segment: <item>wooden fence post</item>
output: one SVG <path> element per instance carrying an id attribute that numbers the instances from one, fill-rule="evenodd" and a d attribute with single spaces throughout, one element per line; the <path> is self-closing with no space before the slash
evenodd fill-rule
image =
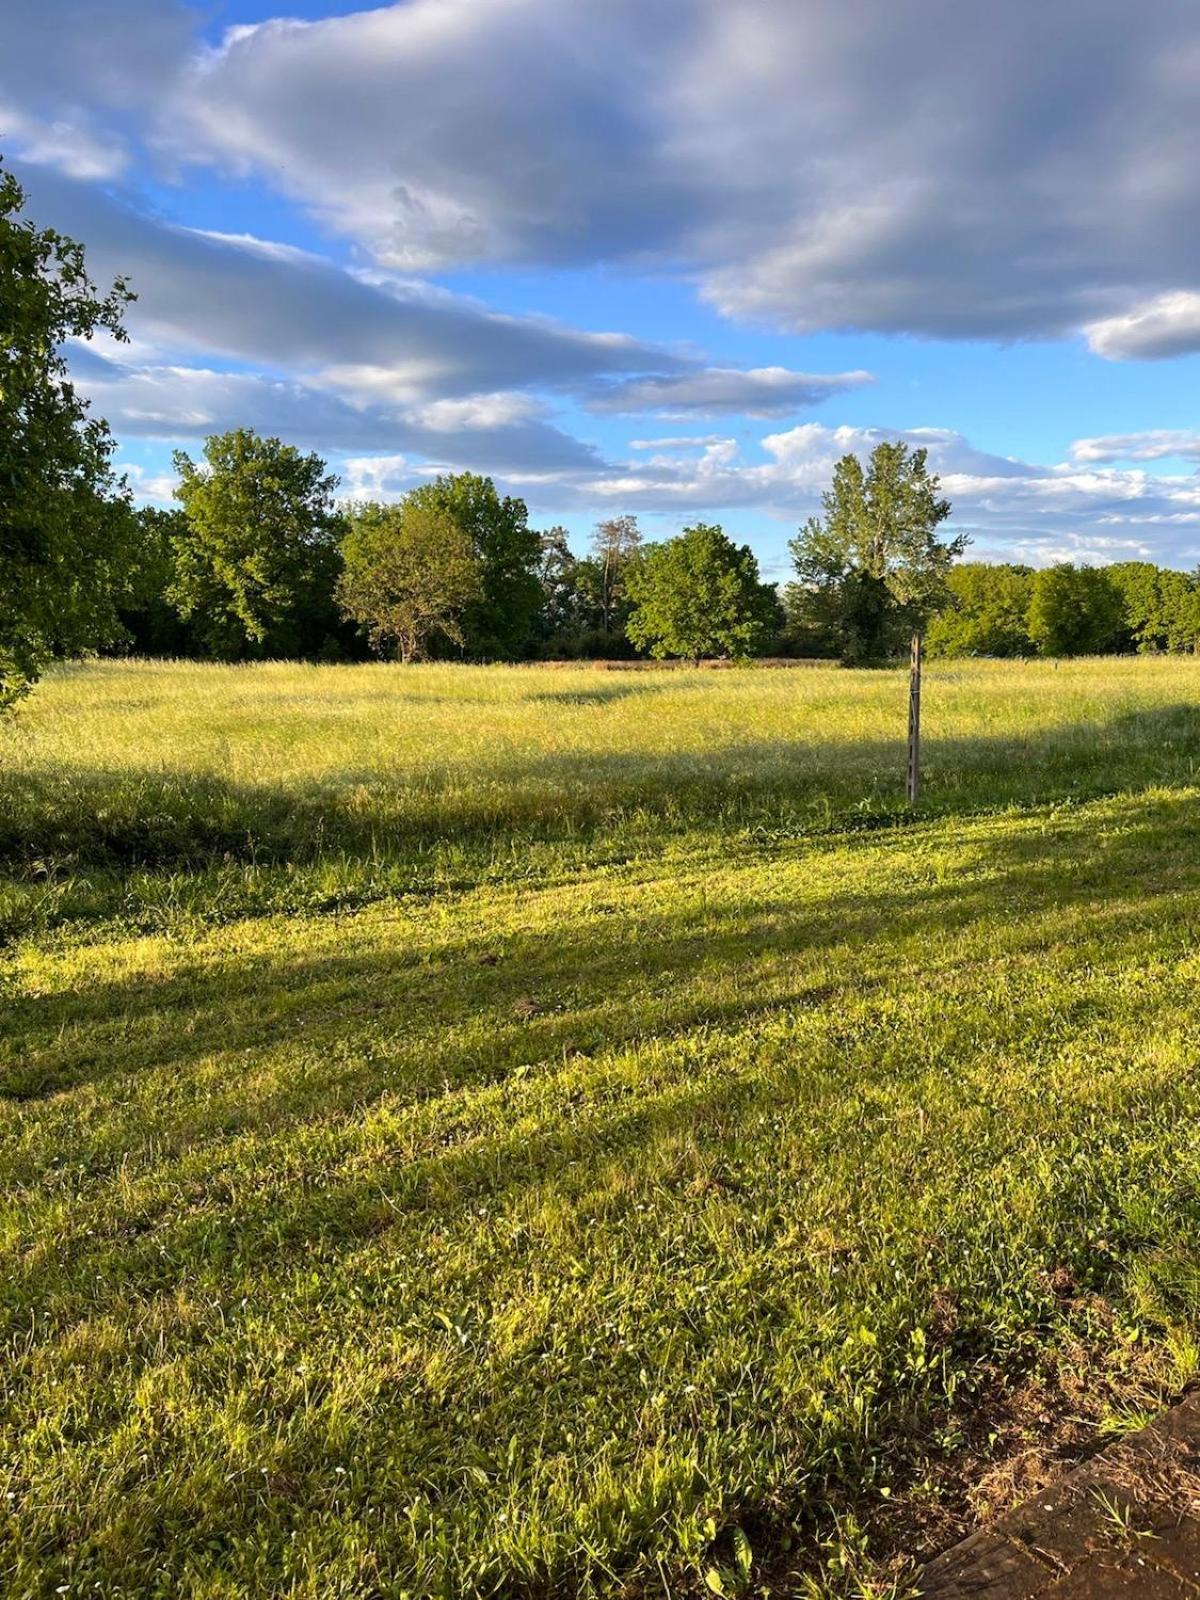
<path id="1" fill-rule="evenodd" d="M 919 796 L 921 775 L 920 768 L 920 710 L 922 655 L 922 636 L 914 632 L 911 643 L 911 661 L 909 695 L 907 788 L 907 799 L 910 806 L 916 804 Z"/>

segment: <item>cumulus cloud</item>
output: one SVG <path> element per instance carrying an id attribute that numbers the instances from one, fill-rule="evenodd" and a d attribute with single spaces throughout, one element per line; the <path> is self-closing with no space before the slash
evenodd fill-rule
<path id="1" fill-rule="evenodd" d="M 809 374 L 777 366 L 744 370 L 714 367 L 683 374 L 630 379 L 613 383 L 589 402 L 592 410 L 619 413 L 654 411 L 670 417 L 740 414 L 758 418 L 778 415 L 815 405 L 833 396 L 874 382 L 872 375 L 862 370 L 832 374 Z"/>
<path id="2" fill-rule="evenodd" d="M 925 0 L 863 14 L 837 0 L 664 1 L 650 8 L 633 0 L 490 0 L 409 0 L 315 22 L 275 21 L 236 30 L 192 66 L 171 94 L 160 136 L 185 157 L 264 177 L 389 263 L 413 270 L 476 262 L 651 262 L 691 274 L 720 309 L 797 328 L 869 328 L 954 337 L 1053 336 L 1094 324 L 1093 343 L 1102 354 L 1131 353 L 1111 324 L 1141 304 L 1200 290 L 1193 240 L 1200 201 L 1200 174 L 1188 136 L 1200 110 L 1200 18 L 1190 0 L 1156 0 L 1132 25 L 1125 0 L 1016 0 L 997 8 Z M 1171 337 L 1158 331 L 1138 353 L 1166 353 Z"/>
<path id="3" fill-rule="evenodd" d="M 1095 322 L 1086 329 L 1089 346 L 1094 352 L 1110 360 L 1164 359 L 1200 350 L 1200 293 L 1193 291 L 1177 291 L 1163 294 L 1136 305 L 1124 313 Z"/>
<path id="4" fill-rule="evenodd" d="M 1065 559 L 1098 563 L 1143 557 L 1190 567 L 1200 558 L 1200 480 L 1195 476 L 1154 475 L 1143 470 L 1089 467 L 1071 462 L 1045 466 L 987 453 L 954 431 L 925 428 L 899 429 L 836 427 L 807 423 L 762 437 L 757 446 L 744 450 L 735 439 L 704 439 L 699 458 L 676 453 L 671 439 L 657 452 L 630 462 L 594 468 L 581 477 L 567 472 L 552 481 L 512 479 L 510 486 L 537 504 L 563 509 L 634 510 L 672 516 L 719 514 L 736 526 L 738 513 L 754 507 L 792 526 L 818 511 L 836 461 L 846 453 L 866 454 L 883 439 L 900 439 L 925 450 L 954 506 L 954 527 L 971 535 L 978 556 L 1042 564 Z M 760 551 L 773 573 L 780 572 L 777 546 Z"/>
<path id="5" fill-rule="evenodd" d="M 870 380 L 868 373 L 804 374 L 777 367 L 750 370 L 705 367 L 697 357 L 614 332 L 583 331 L 542 317 L 504 315 L 469 297 L 410 280 L 349 272 L 310 252 L 260 239 L 182 228 L 148 216 L 98 187 L 42 171 L 30 183 L 30 208 L 39 218 L 87 240 L 89 269 L 100 280 L 126 276 L 138 295 L 126 318 L 135 340 L 131 353 L 157 363 L 156 389 L 170 361 L 181 367 L 197 355 L 244 363 L 328 391 L 330 416 L 336 416 L 335 396 L 371 415 L 381 409 L 425 407 L 422 424 L 433 432 L 532 423 L 544 408 L 529 391 L 577 392 L 596 410 L 672 409 L 687 414 L 739 409 L 762 415 L 794 411 Z"/>
<path id="6" fill-rule="evenodd" d="M 1200 462 L 1200 432 L 1161 429 L 1079 439 L 1070 446 L 1071 460 L 1086 463 L 1108 463 L 1118 461 L 1147 461 L 1173 457 Z"/>
<path id="7" fill-rule="evenodd" d="M 174 0 L 105 0 L 101 15 L 94 0 L 5 0 L 0 35 L 0 146 L 9 154 L 86 179 L 109 179 L 123 170 L 129 158 L 128 144 L 119 125 L 132 114 L 147 119 L 192 52 L 196 15 Z"/>
<path id="8" fill-rule="evenodd" d="M 127 319 L 137 336 L 169 352 L 203 352 L 295 371 L 368 374 L 367 390 L 379 390 L 378 374 L 385 372 L 393 399 L 442 398 L 525 384 L 572 385 L 603 377 L 682 367 L 683 359 L 620 334 L 583 332 L 540 318 L 503 316 L 470 299 L 410 283 L 382 284 L 365 280 L 305 251 L 169 225 L 142 214 L 98 188 L 42 172 L 28 181 L 30 209 L 37 217 L 87 241 L 89 270 L 100 279 L 126 275 L 139 296 Z"/>
<path id="9" fill-rule="evenodd" d="M 106 372 L 93 369 L 83 388 L 97 412 L 106 417 L 118 438 L 140 437 L 171 441 L 198 439 L 236 427 L 249 427 L 324 452 L 411 451 L 439 464 L 500 473 L 568 473 L 584 477 L 602 465 L 597 451 L 547 421 L 521 397 L 490 396 L 486 402 L 443 402 L 409 408 L 354 405 L 318 386 L 258 374 L 168 365 L 124 369 L 108 362 Z"/>
<path id="10" fill-rule="evenodd" d="M 34 117 L 0 102 L 0 141 L 22 159 L 34 165 L 53 167 L 73 178 L 85 180 L 106 180 L 117 176 L 126 165 L 127 153 L 125 142 L 111 132 L 94 130 L 83 123 L 60 118 L 50 120 Z"/>

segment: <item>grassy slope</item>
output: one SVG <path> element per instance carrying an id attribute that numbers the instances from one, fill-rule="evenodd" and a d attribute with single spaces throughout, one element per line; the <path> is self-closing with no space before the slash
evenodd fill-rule
<path id="1" fill-rule="evenodd" d="M 0 736 L 0 809 L 12 874 L 0 904 L 9 940 L 0 963 L 0 1576 L 4 1593 L 187 1596 L 683 1592 L 711 1580 L 734 1593 L 742 1566 L 788 1590 L 855 1594 L 893 1568 L 879 1557 L 947 1531 L 957 1465 L 1002 1453 L 1011 1396 L 1086 1382 L 1094 1420 L 1112 1395 L 1163 1393 L 1192 1372 L 1198 1289 L 1200 822 L 1194 778 L 1200 665 L 1152 661 L 931 672 L 928 818 L 909 824 L 896 809 L 901 679 L 836 671 L 610 676 L 588 672 L 103 666 L 58 676 Z"/>

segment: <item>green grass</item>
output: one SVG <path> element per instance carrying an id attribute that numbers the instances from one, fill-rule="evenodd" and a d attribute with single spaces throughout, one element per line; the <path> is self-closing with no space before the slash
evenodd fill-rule
<path id="1" fill-rule="evenodd" d="M 906 1563 L 970 1517 L 972 1484 L 1069 1410 L 1098 1441 L 1190 1378 L 1197 1364 L 1200 1196 L 1200 662 L 1176 659 L 938 667 L 927 676 L 927 794 L 915 819 L 901 805 L 903 677 L 825 669 L 732 672 L 99 664 L 57 673 L 0 733 L 0 1338 L 0 1591 L 7 1596 L 508 1596 L 904 1593 Z"/>

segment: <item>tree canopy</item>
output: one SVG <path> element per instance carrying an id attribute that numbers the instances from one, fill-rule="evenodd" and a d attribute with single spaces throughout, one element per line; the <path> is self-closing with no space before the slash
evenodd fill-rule
<path id="1" fill-rule="evenodd" d="M 463 644 L 468 655 L 486 659 L 518 659 L 532 640 L 543 591 L 539 576 L 541 546 L 539 533 L 528 525 L 527 507 L 522 499 L 500 495 L 490 478 L 467 472 L 444 475 L 411 491 L 407 498 L 412 504 L 449 514 L 469 538 L 480 565 L 480 594 L 467 608 L 462 621 Z"/>
<path id="2" fill-rule="evenodd" d="M 1068 656 L 1102 653 L 1118 641 L 1124 619 L 1124 607 L 1120 588 L 1105 569 L 1061 563 L 1038 571 L 1033 576 L 1028 618 L 1029 636 L 1045 656 Z"/>
<path id="3" fill-rule="evenodd" d="M 879 660 L 894 652 L 909 633 L 920 629 L 948 601 L 947 575 L 968 542 L 964 535 L 942 541 L 937 531 L 952 509 L 941 493 L 938 477 L 929 473 L 925 449 L 912 450 L 903 442 L 880 442 L 872 452 L 865 468 L 856 455 L 846 455 L 835 466 L 832 487 L 822 496 L 823 516 L 809 519 L 790 546 L 798 579 L 787 592 L 789 613 L 799 626 L 833 633 L 844 661 Z"/>
<path id="4" fill-rule="evenodd" d="M 337 543 L 343 524 L 332 497 L 339 481 L 317 454 L 305 454 L 273 437 L 263 438 L 250 429 L 238 429 L 207 439 L 200 465 L 180 450 L 172 458 L 180 480 L 175 492 L 185 514 L 175 544 L 175 562 L 169 595 L 182 617 L 191 621 L 212 654 L 232 659 L 244 654 L 291 655 L 312 653 L 320 646 L 322 634 L 337 624 L 332 595 L 338 567 Z"/>
<path id="5" fill-rule="evenodd" d="M 66 236 L 24 218 L 25 194 L 13 176 L 0 168 L 0 709 L 22 696 L 52 657 L 97 647 L 121 635 L 115 606 L 129 573 L 135 527 L 129 495 L 110 464 L 115 444 L 105 421 L 92 415 L 70 381 L 62 350 L 65 340 L 88 338 L 101 331 L 123 339 L 122 310 L 132 296 L 120 280 L 104 293 L 87 276 L 83 248 Z"/>
<path id="6" fill-rule="evenodd" d="M 760 651 L 779 622 L 779 605 L 773 588 L 761 582 L 757 561 L 748 546 L 734 544 L 720 526 L 700 523 L 685 529 L 678 537 L 649 547 L 629 566 L 626 581 L 633 608 L 626 628 L 631 641 L 655 657 L 683 657 L 698 661 L 706 656 L 741 659 Z"/>
<path id="7" fill-rule="evenodd" d="M 1027 627 L 1033 575 L 1032 568 L 1013 564 L 965 562 L 953 567 L 947 576 L 948 606 L 932 619 L 928 625 L 927 642 L 930 655 L 1011 657 L 1034 654 L 1034 646 Z"/>
<path id="8" fill-rule="evenodd" d="M 402 661 L 410 662 L 423 655 L 430 639 L 439 634 L 458 644 L 464 643 L 461 621 L 464 610 L 482 595 L 481 564 L 468 535 L 449 511 L 411 496 L 396 506 L 367 502 L 352 509 L 342 547 L 343 571 L 337 588 L 344 611 L 364 628 L 377 650 L 394 644 Z"/>

